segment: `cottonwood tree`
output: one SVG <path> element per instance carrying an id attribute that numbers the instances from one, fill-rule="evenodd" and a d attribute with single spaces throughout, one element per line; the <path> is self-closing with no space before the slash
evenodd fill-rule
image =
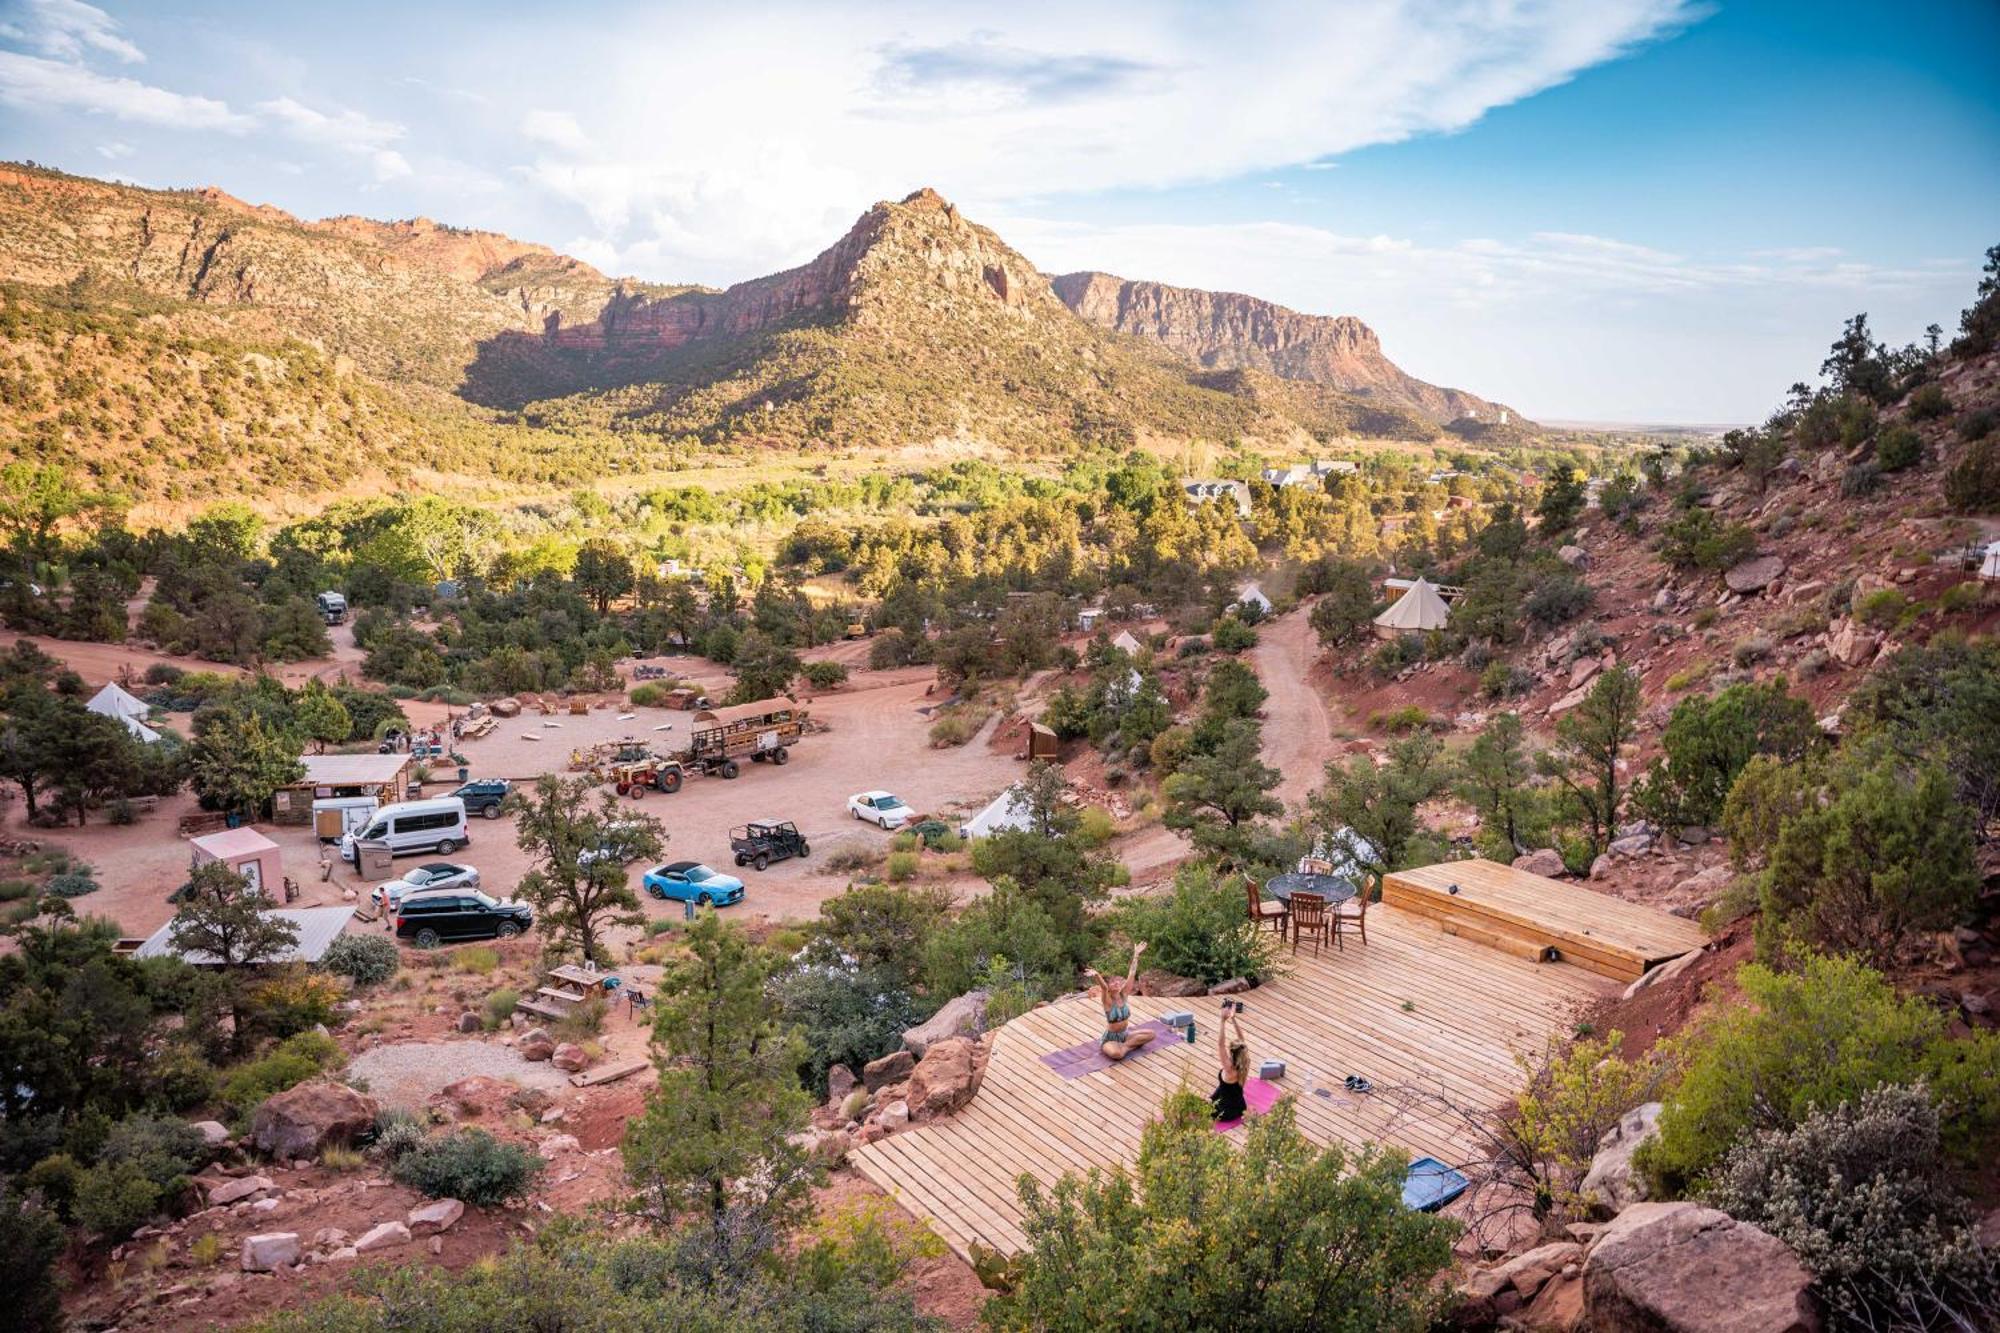
<path id="1" fill-rule="evenodd" d="M 638 1192 L 631 1208 L 656 1226 L 669 1227 L 692 1219 L 705 1238 L 704 1272 L 718 1285 L 742 1281 L 754 1263 L 807 1214 L 817 1171 L 807 1152 L 791 1139 L 805 1126 L 810 1102 L 797 1077 L 808 1056 L 798 1034 L 782 1025 L 766 992 L 772 960 L 740 930 L 707 911 L 680 937 L 685 951 L 665 969 L 656 997 L 652 1042 L 658 1081 L 640 1118 L 628 1127 L 622 1147 L 627 1179 Z"/>
<path id="2" fill-rule="evenodd" d="M 194 788 L 216 808 L 254 816 L 278 789 L 301 779 L 305 770 L 298 757 L 299 740 L 285 727 L 267 723 L 259 711 L 247 711 L 213 719 L 201 731 L 189 749 L 189 772 Z"/>
<path id="3" fill-rule="evenodd" d="M 1537 755 L 1537 766 L 1563 788 L 1585 825 L 1592 858 L 1602 853 L 1611 839 L 1626 792 L 1617 764 L 1624 746 L 1633 739 L 1642 702 L 1638 675 L 1622 665 L 1602 674 L 1582 703 L 1558 721 L 1555 746 Z"/>
<path id="4" fill-rule="evenodd" d="M 316 680 L 308 683 L 299 698 L 294 710 L 295 723 L 308 739 L 315 743 L 318 752 L 323 754 L 327 744 L 344 742 L 352 732 L 352 718 L 343 703 Z"/>
<path id="5" fill-rule="evenodd" d="M 587 959 L 601 958 L 601 932 L 609 926 L 640 924 L 644 918 L 628 880 L 627 863 L 658 858 L 668 839 L 657 819 L 621 805 L 613 794 L 598 790 L 589 778 L 564 779 L 548 774 L 518 798 L 517 844 L 531 858 L 531 869 L 520 881 L 515 895 L 535 907 L 536 925 L 560 947 L 573 948 Z"/>

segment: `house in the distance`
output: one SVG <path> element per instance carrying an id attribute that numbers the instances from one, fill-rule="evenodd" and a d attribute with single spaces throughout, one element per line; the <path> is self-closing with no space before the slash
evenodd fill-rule
<path id="1" fill-rule="evenodd" d="M 1185 478 L 1180 483 L 1189 505 L 1196 505 L 1225 501 L 1234 504 L 1240 517 L 1248 520 L 1251 514 L 1251 497 L 1247 483 L 1229 480 Z"/>
<path id="2" fill-rule="evenodd" d="M 1358 469 L 1358 464 L 1351 460 L 1333 460 L 1321 459 L 1284 468 L 1269 468 L 1262 470 L 1262 479 L 1269 484 L 1279 488 L 1302 485 L 1323 486 L 1329 476 L 1354 474 Z"/>

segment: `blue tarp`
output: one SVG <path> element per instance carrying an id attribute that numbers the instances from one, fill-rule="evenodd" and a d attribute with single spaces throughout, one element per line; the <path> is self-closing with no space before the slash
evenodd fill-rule
<path id="1" fill-rule="evenodd" d="M 1449 1204 L 1469 1188 L 1470 1180 L 1463 1174 L 1432 1157 L 1420 1157 L 1413 1160 L 1406 1174 L 1402 1197 L 1405 1206 L 1417 1211 L 1434 1212 Z"/>

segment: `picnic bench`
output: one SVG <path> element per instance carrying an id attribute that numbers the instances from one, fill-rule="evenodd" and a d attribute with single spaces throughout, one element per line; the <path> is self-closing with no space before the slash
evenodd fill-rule
<path id="1" fill-rule="evenodd" d="M 517 1002 L 516 1009 L 550 1020 L 558 1020 L 568 1017 L 575 1007 L 589 999 L 593 993 L 613 989 L 620 983 L 617 974 L 568 964 L 546 970 L 544 982 L 531 997 L 525 997 Z"/>

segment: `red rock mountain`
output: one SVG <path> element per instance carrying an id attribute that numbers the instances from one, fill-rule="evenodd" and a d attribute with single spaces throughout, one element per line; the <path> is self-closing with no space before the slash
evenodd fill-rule
<path id="1" fill-rule="evenodd" d="M 1076 272 L 1053 279 L 1054 291 L 1073 311 L 1100 327 L 1157 341 L 1205 369 L 1252 369 L 1290 380 L 1308 381 L 1416 412 L 1442 425 L 1469 417 L 1497 425 L 1503 412 L 1516 421 L 1520 414 L 1465 391 L 1439 387 L 1414 378 L 1386 358 L 1374 331 L 1354 316 L 1312 316 L 1248 295 L 1176 287 L 1154 282 L 1128 280 L 1100 272 Z"/>

